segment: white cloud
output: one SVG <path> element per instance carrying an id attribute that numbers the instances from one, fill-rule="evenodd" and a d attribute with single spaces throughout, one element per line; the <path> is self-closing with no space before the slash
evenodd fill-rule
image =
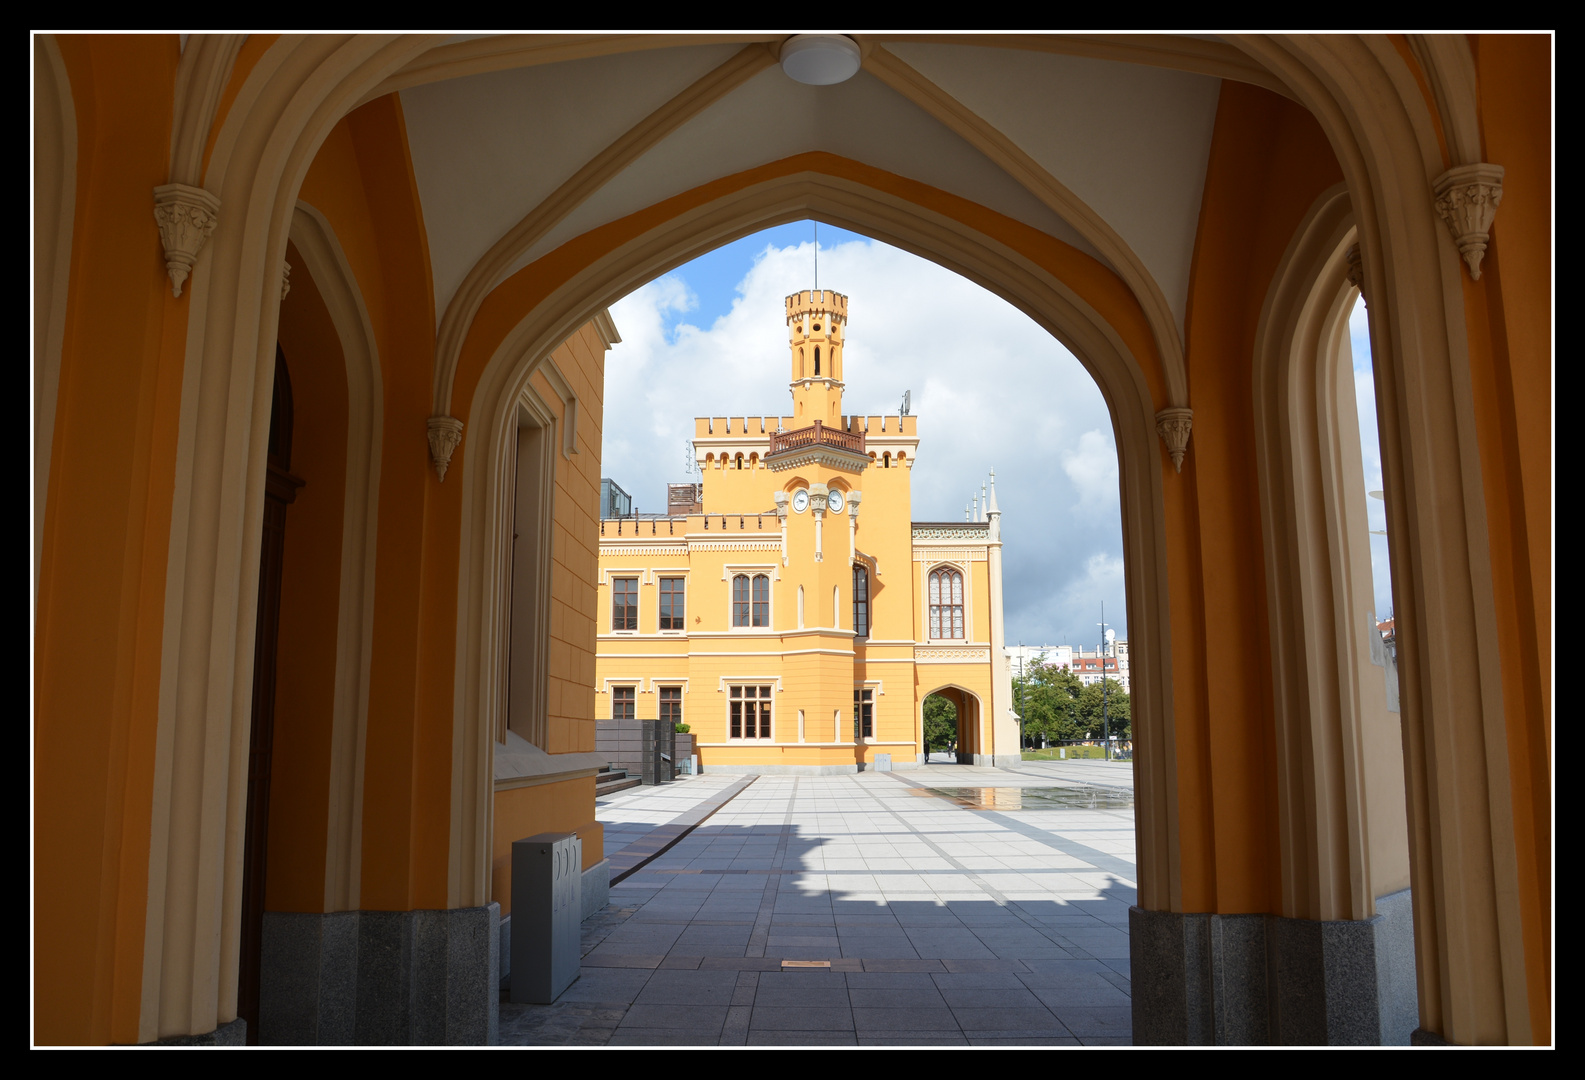
<path id="1" fill-rule="evenodd" d="M 934 264 L 877 242 L 851 242 L 821 249 L 821 282 L 850 296 L 845 411 L 860 414 L 896 413 L 903 391 L 910 390 L 922 440 L 912 479 L 915 520 L 957 520 L 994 466 L 1005 541 L 1008 638 L 1032 643 L 1089 640 L 1102 598 L 1126 636 L 1115 442 L 1104 402 L 1091 377 L 1060 343 L 1001 298 Z M 778 415 L 790 409 L 783 297 L 808 283 L 812 251 L 807 245 L 766 249 L 744 276 L 732 309 L 705 327 L 679 321 L 668 339 L 667 322 L 695 308 L 685 267 L 636 291 L 611 308 L 623 341 L 608 354 L 603 472 L 629 491 L 642 512 L 663 510 L 665 483 L 684 480 L 684 446 L 696 415 Z M 1116 574 L 1095 570 L 1116 564 Z"/>

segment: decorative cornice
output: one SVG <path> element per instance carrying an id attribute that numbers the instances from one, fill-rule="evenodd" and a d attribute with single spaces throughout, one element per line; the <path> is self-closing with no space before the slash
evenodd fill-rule
<path id="1" fill-rule="evenodd" d="M 967 548 L 928 547 L 916 547 L 913 552 L 913 561 L 921 563 L 958 562 L 971 562 L 988 561 L 988 547 Z"/>
<path id="2" fill-rule="evenodd" d="M 912 540 L 931 540 L 986 541 L 989 537 L 989 523 L 977 522 L 966 522 L 961 524 L 947 523 L 912 523 Z"/>
<path id="3" fill-rule="evenodd" d="M 433 463 L 436 469 L 439 480 L 443 482 L 452 457 L 462 438 L 463 421 L 449 416 L 433 416 L 428 419 L 428 439 Z"/>
<path id="4" fill-rule="evenodd" d="M 155 187 L 154 214 L 160 233 L 168 274 L 172 283 L 173 297 L 180 298 L 185 283 L 203 246 L 216 227 L 220 202 L 217 197 L 202 188 L 186 184 L 174 183 Z"/>
<path id="5" fill-rule="evenodd" d="M 1185 407 L 1174 407 L 1160 410 L 1156 415 L 1157 432 L 1166 444 L 1176 471 L 1181 473 L 1181 466 L 1189 440 L 1192 426 L 1192 409 Z"/>
<path id="6" fill-rule="evenodd" d="M 1496 211 L 1502 200 L 1503 167 L 1486 162 L 1454 167 L 1443 174 L 1434 182 L 1435 206 L 1448 228 L 1474 280 L 1479 280 L 1481 263 L 1489 240 L 1489 230 Z"/>
<path id="7" fill-rule="evenodd" d="M 604 344 L 607 351 L 614 345 L 622 341 L 608 308 L 601 308 L 594 316 L 591 321 Z"/>
<path id="8" fill-rule="evenodd" d="M 990 649 L 986 647 L 965 646 L 949 647 L 930 646 L 914 648 L 914 662 L 988 662 L 990 658 Z"/>
<path id="9" fill-rule="evenodd" d="M 600 558 L 645 557 L 649 556 L 674 557 L 685 557 L 690 547 L 685 540 L 670 544 L 649 544 L 641 545 L 610 543 L 603 537 L 600 542 Z M 681 568 L 662 567 L 657 569 L 673 572 L 685 569 Z"/>
<path id="10" fill-rule="evenodd" d="M 827 467 L 861 472 L 872 463 L 867 455 L 827 446 L 820 446 L 801 451 L 784 452 L 772 458 L 766 458 L 764 463 L 774 472 L 780 472 L 811 467 Z"/>
<path id="11" fill-rule="evenodd" d="M 779 551 L 781 546 L 779 538 L 770 540 L 727 540 L 688 541 L 688 551 Z"/>

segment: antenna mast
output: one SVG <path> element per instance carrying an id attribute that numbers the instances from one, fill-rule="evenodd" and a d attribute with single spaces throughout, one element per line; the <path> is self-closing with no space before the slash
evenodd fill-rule
<path id="1" fill-rule="evenodd" d="M 817 294 L 819 290 L 818 281 L 818 222 L 814 221 L 814 289 Z"/>

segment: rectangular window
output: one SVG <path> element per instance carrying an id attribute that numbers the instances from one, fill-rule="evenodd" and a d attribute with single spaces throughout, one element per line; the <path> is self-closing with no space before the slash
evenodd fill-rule
<path id="1" fill-rule="evenodd" d="M 730 686 L 729 701 L 730 716 L 729 733 L 731 739 L 768 739 L 772 738 L 771 686 Z"/>
<path id="2" fill-rule="evenodd" d="M 682 687 L 660 687 L 659 696 L 660 721 L 664 724 L 676 725 L 683 723 L 682 698 Z"/>
<path id="3" fill-rule="evenodd" d="M 870 621 L 867 571 L 863 565 L 855 564 L 853 568 L 853 583 L 852 587 L 853 605 L 853 625 L 855 637 L 864 638 L 868 636 Z"/>
<path id="4" fill-rule="evenodd" d="M 660 578 L 659 613 L 659 630 L 685 630 L 685 578 Z"/>
<path id="5" fill-rule="evenodd" d="M 613 601 L 612 624 L 613 631 L 638 630 L 638 578 L 613 578 Z"/>
<path id="6" fill-rule="evenodd" d="M 631 720 L 635 718 L 636 688 L 631 686 L 624 687 L 612 687 L 612 719 L 617 720 Z"/>
<path id="7" fill-rule="evenodd" d="M 874 738 L 873 721 L 873 689 L 854 689 L 854 740 Z"/>

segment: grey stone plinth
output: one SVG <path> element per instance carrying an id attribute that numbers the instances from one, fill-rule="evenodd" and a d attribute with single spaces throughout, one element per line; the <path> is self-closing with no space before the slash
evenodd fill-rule
<path id="1" fill-rule="evenodd" d="M 498 942 L 499 904 L 484 907 L 432 911 L 360 912 L 355 1042 L 364 1045 L 487 1045 L 496 1041 L 498 1026 Z"/>
<path id="2" fill-rule="evenodd" d="M 165 1046 L 205 1046 L 238 1047 L 246 1045 L 246 1022 L 239 1018 L 219 1026 L 212 1031 L 195 1035 L 166 1037 L 155 1041 L 152 1045 Z"/>
<path id="3" fill-rule="evenodd" d="M 1419 1024 L 1418 991 L 1414 946 L 1414 916 L 1411 890 L 1405 889 L 1376 899 L 1377 917 L 1375 921 L 1378 996 L 1381 1003 L 1382 1045 L 1412 1045 L 1412 1036 Z"/>
<path id="4" fill-rule="evenodd" d="M 343 1045 L 355 1042 L 354 1018 L 356 1013 L 359 912 L 325 913 L 266 912 L 263 917 L 261 950 L 258 1042 L 263 1045 Z"/>
<path id="5" fill-rule="evenodd" d="M 1221 915 L 1130 910 L 1130 953 L 1134 1041 L 1143 1045 L 1403 1045 L 1418 1014 L 1413 962 L 1412 908 L 1406 891 L 1379 899 L 1376 917 L 1355 921 L 1313 921 L 1266 915 Z"/>

